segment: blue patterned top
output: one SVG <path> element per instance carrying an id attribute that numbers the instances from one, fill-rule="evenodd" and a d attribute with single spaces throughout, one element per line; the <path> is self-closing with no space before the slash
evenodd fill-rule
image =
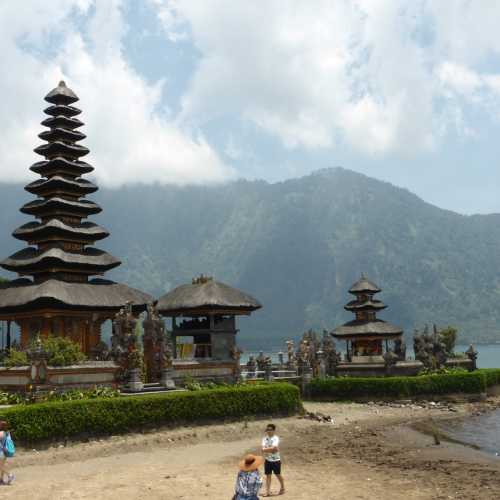
<path id="1" fill-rule="evenodd" d="M 235 490 L 237 494 L 250 497 L 257 496 L 258 493 L 263 481 L 262 480 L 259 472 L 260 471 L 257 470 L 249 472 L 240 471 L 237 476 Z"/>

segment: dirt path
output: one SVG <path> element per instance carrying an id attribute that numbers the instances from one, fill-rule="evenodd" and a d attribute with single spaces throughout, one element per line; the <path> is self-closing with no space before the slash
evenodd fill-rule
<path id="1" fill-rule="evenodd" d="M 46 450 L 21 452 L 16 460 L 16 483 L 10 487 L 0 487 L 0 498 L 59 500 L 72 499 L 114 500 L 141 499 L 205 499 L 222 500 L 231 498 L 238 458 L 247 451 L 256 452 L 264 422 L 256 422 L 186 428 L 181 430 L 163 430 L 142 435 L 116 436 L 104 440 L 50 448 Z M 287 481 L 287 500 L 389 499 L 397 500 L 467 498 L 489 499 L 489 476 L 483 474 L 492 464 L 475 464 L 477 480 L 485 482 L 481 496 L 477 496 L 477 486 L 470 475 L 464 483 L 471 486 L 468 494 L 464 485 L 457 488 L 451 482 L 454 478 L 453 466 L 446 468 L 442 463 L 450 458 L 445 454 L 435 458 L 438 469 L 429 471 L 419 466 L 422 453 L 409 454 L 405 470 L 402 449 L 414 451 L 420 446 L 424 449 L 430 445 L 418 442 L 421 437 L 413 435 L 411 443 L 402 436 L 388 446 L 384 444 L 388 439 L 380 429 L 381 425 L 385 430 L 399 422 L 420 418 L 429 414 L 429 410 L 384 408 L 364 405 L 314 404 L 308 408 L 334 416 L 334 424 L 320 423 L 308 420 L 293 418 L 275 420 L 283 440 L 284 475 Z M 462 461 L 456 472 L 466 473 Z"/>

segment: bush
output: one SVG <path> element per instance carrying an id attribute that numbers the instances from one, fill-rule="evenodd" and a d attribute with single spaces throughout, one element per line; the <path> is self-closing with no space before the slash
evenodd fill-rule
<path id="1" fill-rule="evenodd" d="M 81 350 L 79 345 L 68 338 L 56 336 L 50 336 L 47 338 L 42 340 L 42 346 L 46 352 L 50 353 L 47 363 L 48 365 L 57 367 L 68 366 L 82 362 L 87 359 L 85 355 Z"/>
<path id="2" fill-rule="evenodd" d="M 27 355 L 25 351 L 18 350 L 14 348 L 11 348 L 8 354 L 3 361 L 3 365 L 10 368 L 20 366 L 25 366 L 29 364 L 27 357 Z"/>
<path id="3" fill-rule="evenodd" d="M 298 387 L 283 382 L 264 385 L 222 388 L 200 391 L 190 391 L 142 396 L 134 396 L 104 399 L 92 399 L 17 406 L 0 412 L 0 419 L 6 420 L 12 429 L 15 438 L 25 443 L 56 438 L 60 439 L 85 434 L 107 434 L 120 433 L 152 426 L 216 419 L 241 418 L 253 415 L 271 415 L 294 414 L 302 408 Z"/>
<path id="4" fill-rule="evenodd" d="M 85 390 L 74 389 L 62 392 L 50 391 L 42 401 L 38 400 L 38 402 L 47 401 L 69 401 L 86 399 L 105 398 L 110 398 L 119 397 L 121 393 L 117 390 L 109 387 L 105 387 L 95 386 L 93 389 Z"/>
<path id="5" fill-rule="evenodd" d="M 500 385 L 500 369 L 494 368 L 490 369 L 482 369 L 478 371 L 482 373 L 483 373 L 485 377 L 486 385 L 488 387 L 495 385 Z"/>
<path id="6" fill-rule="evenodd" d="M 0 392 L 0 405 L 13 405 L 22 403 L 24 400 L 23 396 L 17 393 Z"/>
<path id="7" fill-rule="evenodd" d="M 47 362 L 48 366 L 61 367 L 80 363 L 88 359 L 81 350 L 79 345 L 68 338 L 53 336 L 47 338 L 41 339 L 42 347 L 49 355 Z M 19 350 L 11 348 L 8 356 L 3 361 L 3 365 L 7 367 L 25 366 L 29 364 L 26 351 Z"/>
<path id="8" fill-rule="evenodd" d="M 335 378 L 313 379 L 308 386 L 308 393 L 311 398 L 326 399 L 349 399 L 361 397 L 410 397 L 422 395 L 440 395 L 454 393 L 478 393 L 485 392 L 486 387 L 500 382 L 500 370 L 478 370 L 474 372 L 463 372 L 459 371 L 445 374 L 436 374 L 408 377 L 379 377 L 365 378 L 349 377 Z"/>

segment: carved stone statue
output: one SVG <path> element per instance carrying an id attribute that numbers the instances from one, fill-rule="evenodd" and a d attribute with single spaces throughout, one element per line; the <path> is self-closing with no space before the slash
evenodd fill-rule
<path id="1" fill-rule="evenodd" d="M 248 360 L 246 364 L 246 368 L 248 373 L 248 377 L 250 378 L 254 378 L 257 366 L 257 364 L 254 355 L 250 355 Z"/>
<path id="2" fill-rule="evenodd" d="M 387 375 L 390 375 L 392 371 L 392 367 L 396 364 L 398 360 L 398 356 L 391 350 L 390 350 L 386 352 L 385 352 L 383 356 Z"/>
<path id="3" fill-rule="evenodd" d="M 263 351 L 260 351 L 258 356 L 256 360 L 258 370 L 260 371 L 264 371 L 265 369 L 266 358 L 264 355 Z"/>
<path id="4" fill-rule="evenodd" d="M 433 333 L 429 334 L 429 327 L 426 325 L 421 335 L 417 329 L 414 332 L 414 346 L 415 358 L 423 363 L 426 368 L 434 370 L 444 365 L 447 359 L 446 345 L 435 324 L 433 327 Z"/>
<path id="5" fill-rule="evenodd" d="M 477 352 L 472 344 L 470 344 L 470 345 L 466 352 L 465 353 L 468 358 L 472 361 L 472 370 L 476 370 L 477 368 L 477 362 L 478 352 Z"/>
<path id="6" fill-rule="evenodd" d="M 326 375 L 332 376 L 335 375 L 336 367 L 340 360 L 340 353 L 336 353 L 336 347 L 330 333 L 325 330 L 323 332 L 322 346 L 322 350 L 324 355 L 324 359 Z"/>
<path id="7" fill-rule="evenodd" d="M 270 381 L 274 379 L 272 369 L 273 367 L 271 357 L 267 356 L 264 361 L 264 376 L 265 380 Z"/>
<path id="8" fill-rule="evenodd" d="M 143 361 L 142 351 L 139 348 L 136 332 L 137 321 L 133 314 L 132 303 L 128 301 L 124 308 L 120 309 L 113 321 L 113 331 L 111 341 L 111 357 L 121 366 L 121 378 L 128 381 L 129 388 L 136 390 L 140 390 L 143 385 L 141 378 L 141 373 Z"/>
<path id="9" fill-rule="evenodd" d="M 172 360 L 172 349 L 169 343 L 163 321 L 157 311 L 155 302 L 147 305 L 147 312 L 146 317 L 143 322 L 143 331 L 144 329 L 143 339 L 144 357 L 146 365 L 146 374 L 148 382 L 158 382 L 161 378 L 162 369 L 171 368 Z"/>
<path id="10" fill-rule="evenodd" d="M 173 352 L 172 343 L 169 334 L 165 333 L 162 340 L 160 344 L 160 370 L 169 369 L 173 369 Z"/>
<path id="11" fill-rule="evenodd" d="M 294 340 L 288 340 L 287 342 L 286 340 L 287 350 L 287 361 L 286 365 L 288 370 L 295 371 L 297 370 L 297 358 L 295 354 L 294 344 Z"/>
<path id="12" fill-rule="evenodd" d="M 398 358 L 398 360 L 403 361 L 406 359 L 406 345 L 403 339 L 402 339 L 397 338 L 394 342 L 394 352 Z"/>
<path id="13" fill-rule="evenodd" d="M 234 374 L 234 378 L 235 382 L 239 382 L 241 378 L 241 366 L 240 362 L 241 354 L 244 352 L 241 350 L 234 344 L 231 349 L 231 358 L 233 359 L 235 366 L 233 376 Z"/>
<path id="14" fill-rule="evenodd" d="M 105 361 L 109 359 L 110 355 L 110 350 L 105 342 L 101 341 L 91 349 L 93 359 L 97 360 L 98 361 Z"/>

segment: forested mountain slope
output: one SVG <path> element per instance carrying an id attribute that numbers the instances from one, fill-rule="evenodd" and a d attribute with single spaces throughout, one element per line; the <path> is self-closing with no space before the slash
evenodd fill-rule
<path id="1" fill-rule="evenodd" d="M 348 299 L 347 288 L 364 272 L 382 287 L 381 299 L 390 306 L 381 316 L 405 327 L 408 331 L 427 322 L 458 325 L 463 339 L 500 341 L 500 215 L 464 216 L 432 206 L 405 190 L 344 169 L 337 168 L 317 172 L 309 176 L 274 184 L 258 181 L 241 181 L 213 187 L 131 186 L 116 190 L 101 189 L 94 197 L 104 209 L 102 214 L 92 219 L 109 229 L 112 236 L 102 243 L 104 248 L 123 260 L 123 265 L 111 274 L 113 278 L 158 295 L 202 272 L 253 294 L 264 304 L 264 308 L 241 322 L 244 344 L 262 345 L 262 337 L 269 337 L 273 343 L 284 337 L 297 336 L 307 327 L 330 329 L 351 317 L 342 307 Z M 17 210 L 30 197 L 20 186 L 0 185 L 0 254 L 2 258 L 24 245 L 9 235 L 24 218 Z"/>

